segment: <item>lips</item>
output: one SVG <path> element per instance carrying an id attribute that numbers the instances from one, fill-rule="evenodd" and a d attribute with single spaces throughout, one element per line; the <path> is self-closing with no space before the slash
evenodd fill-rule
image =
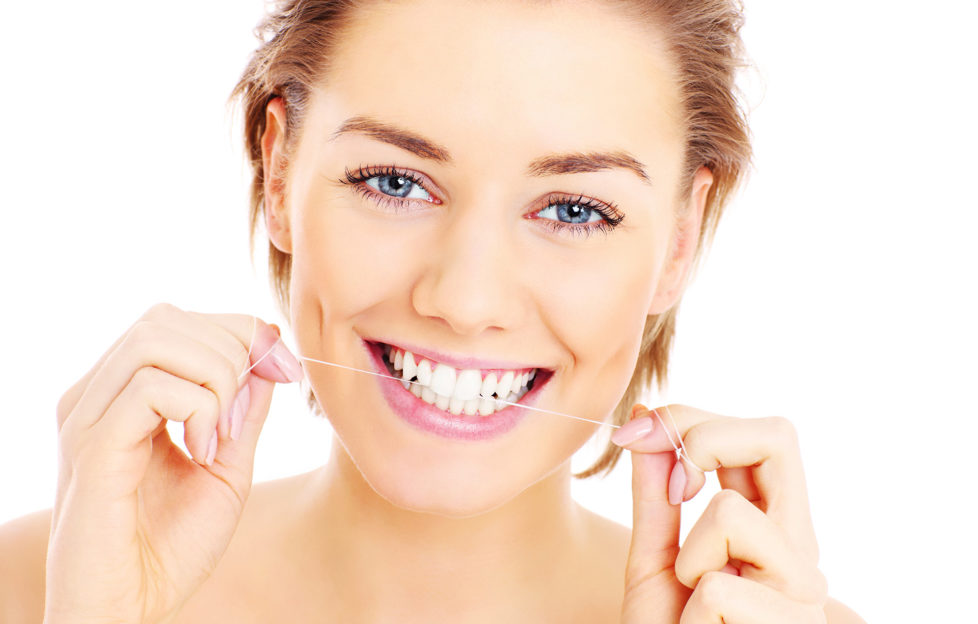
<path id="1" fill-rule="evenodd" d="M 545 369 L 537 369 L 531 389 L 521 396 L 518 405 L 509 405 L 488 415 L 476 414 L 472 415 L 462 414 L 455 415 L 424 400 L 403 386 L 409 383 L 386 377 L 391 371 L 385 358 L 385 343 L 363 341 L 375 372 L 386 376 L 376 378 L 382 394 L 392 411 L 414 428 L 446 438 L 476 441 L 495 438 L 513 429 L 525 416 L 528 410 L 522 409 L 520 405 L 532 405 L 553 373 Z"/>

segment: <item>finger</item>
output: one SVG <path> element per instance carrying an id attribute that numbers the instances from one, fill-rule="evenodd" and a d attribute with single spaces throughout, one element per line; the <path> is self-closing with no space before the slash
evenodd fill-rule
<path id="1" fill-rule="evenodd" d="M 664 453 L 670 450 L 681 450 L 680 438 L 669 420 L 664 420 L 658 410 L 637 406 L 633 411 L 633 419 L 618 429 L 612 436 L 612 442 L 633 451 L 649 453 Z M 674 505 L 691 499 L 701 490 L 706 480 L 704 471 L 686 460 L 673 468 L 669 480 L 669 499 Z"/>
<path id="2" fill-rule="evenodd" d="M 703 576 L 687 602 L 680 619 L 680 624 L 783 624 L 787 622 L 794 624 L 824 624 L 825 620 L 821 605 L 794 601 L 772 588 L 742 577 L 714 571 Z"/>
<path id="3" fill-rule="evenodd" d="M 157 432 L 162 419 L 185 423 L 185 441 L 192 456 L 200 465 L 205 463 L 218 416 L 219 405 L 214 394 L 205 388 L 159 369 L 148 367 L 139 370 L 128 384 L 78 444 L 75 454 L 82 456 L 78 464 L 85 464 L 90 452 L 100 470 L 110 468 L 114 473 L 132 475 L 131 490 L 135 489 L 145 472 L 152 446 L 150 441 Z M 121 463 L 112 466 L 113 460 Z"/>
<path id="4" fill-rule="evenodd" d="M 209 389 L 216 395 L 222 412 L 230 410 L 231 403 L 239 388 L 239 372 L 235 364 L 208 346 L 179 332 L 155 323 L 143 322 L 137 324 L 117 350 L 110 355 L 96 374 L 64 425 L 76 432 L 89 428 L 102 417 L 109 405 L 131 381 L 136 371 L 148 367 L 155 367 Z"/>
<path id="5" fill-rule="evenodd" d="M 101 369 L 107 359 L 123 343 L 132 327 L 117 339 L 103 354 L 99 359 L 60 399 L 57 408 L 58 427 L 59 431 L 96 373 Z M 149 308 L 137 322 L 145 320 L 156 320 L 160 321 L 182 312 L 179 308 L 167 303 L 160 303 Z"/>
<path id="6" fill-rule="evenodd" d="M 667 491 L 669 477 L 675 458 L 671 453 L 654 454 L 634 452 L 631 454 L 632 468 L 633 522 L 631 545 L 626 570 L 626 588 L 638 585 L 672 567 L 679 550 L 680 507 L 669 504 Z"/>
<path id="7" fill-rule="evenodd" d="M 740 492 L 744 497 L 758 502 L 761 509 L 786 530 L 795 542 L 813 561 L 817 563 L 818 551 L 810 511 L 797 436 L 789 420 L 775 417 L 769 418 L 745 419 L 720 416 L 688 406 L 670 405 L 661 409 L 670 423 L 674 421 L 685 446 L 688 459 L 702 470 L 722 469 L 719 474 L 723 482 Z M 744 468 L 745 471 L 727 473 L 728 468 Z"/>
<path id="8" fill-rule="evenodd" d="M 254 373 L 279 382 L 295 381 L 301 378 L 301 368 L 296 360 L 283 345 L 274 353 L 269 353 L 270 348 L 279 339 L 277 330 L 255 317 L 246 315 L 217 315 L 186 312 L 170 304 L 162 303 L 153 306 L 105 352 L 92 368 L 60 398 L 56 411 L 59 430 L 95 376 L 104 366 L 109 357 L 130 338 L 130 334 L 142 324 L 148 322 L 168 327 L 192 337 L 222 353 L 231 361 L 237 363 L 240 370 L 248 368 L 263 355 L 267 354 L 266 361 L 254 367 Z M 255 356 L 250 360 L 242 355 L 242 350 Z"/>
<path id="9" fill-rule="evenodd" d="M 206 314 L 201 316 L 227 329 L 239 343 L 249 348 L 250 360 L 249 368 L 254 365 L 250 372 L 272 381 L 287 383 L 298 381 L 303 378 L 303 371 L 298 360 L 280 340 L 280 333 L 276 327 L 252 316 L 232 314 Z"/>
<path id="10" fill-rule="evenodd" d="M 812 603 L 823 603 L 827 596 L 827 586 L 823 575 L 793 546 L 784 530 L 759 509 L 734 490 L 722 490 L 710 502 L 707 508 L 690 531 L 676 559 L 675 568 L 677 577 L 686 587 L 694 588 L 703 576 L 709 572 L 720 570 L 731 560 L 742 562 L 739 572 L 743 577 L 768 586 L 794 600 Z"/>
<path id="11" fill-rule="evenodd" d="M 229 480 L 234 479 L 243 485 L 249 485 L 252 479 L 254 459 L 259 437 L 265 423 L 272 399 L 275 383 L 260 377 L 251 376 L 239 395 L 237 408 L 241 418 L 235 426 L 237 436 L 235 440 L 223 441 L 219 445 L 215 463 L 215 470 L 220 471 L 225 469 L 233 473 Z"/>

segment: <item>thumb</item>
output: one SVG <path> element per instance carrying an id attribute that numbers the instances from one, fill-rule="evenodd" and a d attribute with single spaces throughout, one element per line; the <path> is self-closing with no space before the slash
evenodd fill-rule
<path id="1" fill-rule="evenodd" d="M 275 382 L 254 374 L 249 374 L 246 383 L 239 392 L 241 415 L 240 431 L 236 440 L 222 440 L 217 453 L 214 468 L 221 467 L 229 472 L 241 491 L 246 492 L 250 486 L 252 479 L 255 454 L 259 437 L 270 408 Z"/>
<path id="2" fill-rule="evenodd" d="M 673 452 L 647 453 L 632 451 L 631 459 L 632 465 L 633 527 L 626 576 L 626 586 L 631 586 L 645 581 L 667 570 L 671 572 L 679 551 L 680 521 L 680 506 L 670 504 L 668 498 L 668 485 L 671 472 L 676 460 Z"/>
<path id="3" fill-rule="evenodd" d="M 673 452 L 647 453 L 632 451 L 633 526 L 631 544 L 625 574 L 625 591 L 621 622 L 629 624 L 654 621 L 678 622 L 691 591 L 679 583 L 675 575 L 674 568 L 679 549 L 680 521 L 680 505 L 670 505 L 668 498 L 668 482 L 676 460 Z"/>

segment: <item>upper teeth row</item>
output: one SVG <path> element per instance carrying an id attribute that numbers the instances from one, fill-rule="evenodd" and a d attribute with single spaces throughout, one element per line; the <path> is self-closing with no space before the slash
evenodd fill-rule
<path id="1" fill-rule="evenodd" d="M 535 370 L 520 373 L 512 370 L 506 371 L 500 376 L 491 371 L 483 379 L 479 369 L 458 370 L 442 363 L 435 363 L 423 358 L 417 361 L 413 353 L 397 348 L 391 348 L 388 358 L 396 372 L 400 370 L 405 381 L 411 381 L 415 376 L 420 384 L 427 386 L 436 394 L 465 401 L 479 397 L 491 398 L 493 394 L 504 399 L 514 392 L 518 394 L 535 375 Z"/>

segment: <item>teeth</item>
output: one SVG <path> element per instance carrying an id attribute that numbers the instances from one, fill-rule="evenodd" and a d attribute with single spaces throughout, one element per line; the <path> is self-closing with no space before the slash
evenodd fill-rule
<path id="1" fill-rule="evenodd" d="M 484 397 L 490 397 L 495 392 L 497 385 L 497 378 L 495 373 L 489 373 L 484 379 L 479 393 Z"/>
<path id="2" fill-rule="evenodd" d="M 459 371 L 455 385 L 454 392 L 452 396 L 461 400 L 466 401 L 478 396 L 482 383 L 481 375 L 479 370 L 469 369 Z"/>
<path id="3" fill-rule="evenodd" d="M 510 392 L 513 383 L 514 375 L 514 371 L 507 371 L 498 382 L 497 387 L 495 391 L 498 397 L 501 398 L 507 396 Z"/>
<path id="4" fill-rule="evenodd" d="M 416 371 L 416 375 L 420 383 L 426 386 L 430 384 L 432 377 L 432 372 L 431 363 L 427 360 L 421 360 Z"/>
<path id="5" fill-rule="evenodd" d="M 434 369 L 429 385 L 434 392 L 447 398 L 452 396 L 456 385 L 456 374 L 455 369 L 444 364 L 438 363 Z"/>
<path id="6" fill-rule="evenodd" d="M 417 374 L 417 366 L 415 362 L 413 354 L 410 352 L 405 352 L 403 359 L 403 378 L 409 381 Z"/>
<path id="7" fill-rule="evenodd" d="M 524 374 L 515 376 L 511 387 L 509 392 L 516 393 L 525 385 L 525 372 Z"/>
<path id="8" fill-rule="evenodd" d="M 488 416 L 495 411 L 495 401 L 490 398 L 483 397 L 480 401 L 478 410 L 479 414 L 483 416 Z"/>
<path id="9" fill-rule="evenodd" d="M 501 373 L 489 372 L 483 380 L 479 369 L 457 370 L 453 367 L 417 357 L 410 352 L 385 345 L 384 350 L 385 359 L 389 361 L 405 389 L 426 402 L 455 415 L 464 414 L 471 416 L 478 414 L 486 416 L 508 407 L 507 403 L 516 403 L 525 393 L 525 386 L 535 377 L 536 369 L 518 374 L 512 370 Z"/>
<path id="10" fill-rule="evenodd" d="M 450 398 L 441 394 L 437 394 L 436 397 L 435 406 L 442 410 L 448 410 L 450 402 Z"/>

